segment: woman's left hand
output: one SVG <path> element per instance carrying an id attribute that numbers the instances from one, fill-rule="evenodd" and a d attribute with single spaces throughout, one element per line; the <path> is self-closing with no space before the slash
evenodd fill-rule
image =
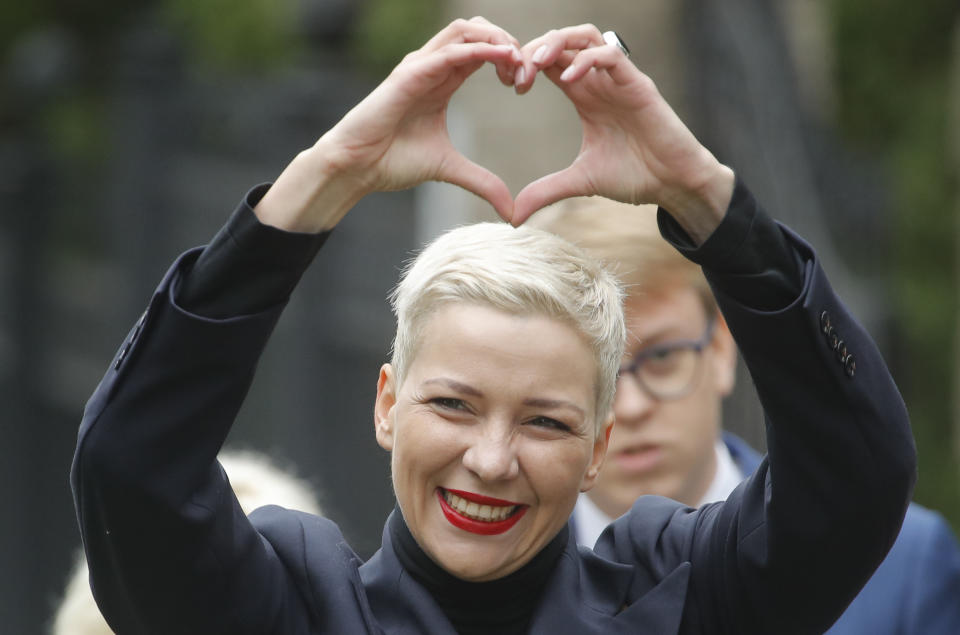
<path id="1" fill-rule="evenodd" d="M 705 238 L 722 218 L 733 190 L 733 172 L 718 162 L 694 136 L 659 93 L 653 81 L 636 67 L 619 47 L 606 44 L 600 31 L 590 24 L 551 31 L 527 43 L 521 50 L 524 61 L 523 74 L 519 73 L 514 89 L 521 94 L 530 89 L 538 71 L 543 73 L 564 92 L 576 108 L 582 124 L 582 144 L 578 155 L 568 168 L 541 178 L 525 187 L 516 197 L 512 224 L 518 225 L 543 206 L 568 197 L 598 195 L 633 204 L 655 203 L 668 209 L 695 239 Z"/>

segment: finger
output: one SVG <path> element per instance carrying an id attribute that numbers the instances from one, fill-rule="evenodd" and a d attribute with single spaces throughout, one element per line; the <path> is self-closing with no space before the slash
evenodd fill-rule
<path id="1" fill-rule="evenodd" d="M 492 44 L 507 44 L 511 45 L 519 50 L 520 43 L 517 39 L 505 30 L 493 24 L 481 17 L 477 17 L 470 20 L 458 19 L 454 21 L 430 39 L 417 53 L 428 53 L 437 50 L 450 43 L 479 42 L 484 42 Z"/>
<path id="2" fill-rule="evenodd" d="M 514 36 L 504 29 L 490 22 L 481 16 L 476 16 L 468 21 L 468 22 L 482 25 L 497 30 L 502 36 L 506 38 L 506 42 L 512 44 L 519 50 L 520 46 L 520 42 Z M 494 42 L 498 44 L 502 42 Z"/>
<path id="3" fill-rule="evenodd" d="M 514 49 L 512 45 L 479 43 L 461 43 L 457 44 L 449 44 L 427 56 L 421 56 L 407 60 L 405 71 L 417 75 L 427 75 L 443 70 L 482 62 L 501 63 L 508 64 L 513 59 Z"/>
<path id="4" fill-rule="evenodd" d="M 562 170 L 542 177 L 524 187 L 517 196 L 514 202 L 513 215 L 510 221 L 514 226 L 518 226 L 525 222 L 532 214 L 546 206 L 561 200 L 577 196 L 591 195 L 596 192 L 591 191 L 581 172 L 574 166 L 570 166 Z"/>
<path id="5" fill-rule="evenodd" d="M 500 217 L 509 222 L 513 215 L 513 198 L 506 185 L 497 175 L 468 159 L 454 150 L 443 164 L 438 174 L 437 180 L 447 182 L 463 188 L 488 201 L 494 208 Z"/>
<path id="6" fill-rule="evenodd" d="M 496 74 L 500 82 L 506 86 L 513 86 L 514 82 L 516 64 L 512 63 L 499 63 L 495 64 Z"/>
<path id="7" fill-rule="evenodd" d="M 519 41 L 514 37 L 502 29 L 491 24 L 484 18 L 478 16 L 471 19 L 469 23 L 478 23 L 482 25 L 492 27 L 498 30 L 493 32 L 474 33 L 467 31 L 463 33 L 463 42 L 475 42 L 480 41 L 495 44 L 511 44 L 514 48 L 514 53 L 510 63 L 497 63 L 495 67 L 497 76 L 500 82 L 506 86 L 512 86 L 514 82 L 516 64 L 520 62 L 522 58 L 519 49 Z"/>
<path id="8" fill-rule="evenodd" d="M 535 76 L 538 71 L 552 66 L 565 51 L 577 51 L 606 44 L 598 28 L 591 24 L 584 24 L 576 26 L 549 31 L 542 36 L 530 41 L 521 48 L 521 53 L 523 57 L 524 73 L 521 81 L 519 76 L 515 78 L 515 90 L 520 94 L 527 92 L 532 86 Z"/>
<path id="9" fill-rule="evenodd" d="M 625 84 L 635 80 L 639 72 L 630 60 L 614 45 L 605 44 L 605 45 L 579 51 L 565 67 L 558 79 L 562 82 L 574 82 L 581 78 L 592 69 L 606 71 L 617 84 Z"/>

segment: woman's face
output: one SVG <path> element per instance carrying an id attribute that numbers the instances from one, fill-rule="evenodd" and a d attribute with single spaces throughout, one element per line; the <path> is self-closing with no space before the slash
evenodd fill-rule
<path id="1" fill-rule="evenodd" d="M 446 304 L 429 317 L 403 383 L 397 386 L 389 364 L 381 370 L 375 413 L 376 432 L 379 445 L 392 452 L 393 485 L 401 510 L 414 537 L 430 557 L 449 572 L 465 580 L 481 581 L 499 578 L 521 567 L 545 546 L 567 522 L 579 492 L 590 488 L 604 457 L 606 434 L 596 439 L 594 422 L 596 365 L 590 347 L 574 329 L 561 321 L 542 316 L 517 316 L 478 304 Z"/>

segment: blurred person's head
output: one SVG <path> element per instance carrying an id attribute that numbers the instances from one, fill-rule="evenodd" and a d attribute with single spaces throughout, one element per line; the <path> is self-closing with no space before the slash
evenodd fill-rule
<path id="1" fill-rule="evenodd" d="M 478 224 L 449 231 L 433 242 L 406 269 L 392 297 L 397 325 L 392 361 L 381 369 L 375 413 L 376 440 L 391 453 L 392 480 L 399 507 L 414 538 L 429 557 L 452 574 L 471 581 L 500 578 L 524 565 L 564 528 L 580 492 L 590 489 L 602 464 L 611 417 L 610 409 L 625 338 L 620 289 L 615 277 L 576 247 L 546 232 L 503 224 Z"/>
<path id="2" fill-rule="evenodd" d="M 244 512 L 248 514 L 258 507 L 271 504 L 316 514 L 321 513 L 316 494 L 309 484 L 292 473 L 279 467 L 266 455 L 252 451 L 234 451 L 224 450 L 218 457 Z M 108 626 L 94 600 L 89 584 L 89 573 L 84 553 L 80 551 L 70 576 L 62 599 L 55 611 L 51 633 L 55 635 L 110 635 L 114 632 Z"/>
<path id="3" fill-rule="evenodd" d="M 612 269 L 623 283 L 627 296 L 624 307 L 629 334 L 613 408 L 616 424 L 610 438 L 607 461 L 588 497 L 610 518 L 625 513 L 639 496 L 649 494 L 665 496 L 696 506 L 707 491 L 717 470 L 715 446 L 721 434 L 722 399 L 732 391 L 735 379 L 736 347 L 700 268 L 679 254 L 658 232 L 655 207 L 629 205 L 596 197 L 567 200 L 535 214 L 529 222 L 580 245 Z"/>

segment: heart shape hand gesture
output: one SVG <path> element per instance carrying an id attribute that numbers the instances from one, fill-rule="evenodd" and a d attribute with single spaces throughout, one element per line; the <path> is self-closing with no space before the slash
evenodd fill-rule
<path id="1" fill-rule="evenodd" d="M 705 239 L 723 216 L 733 190 L 733 174 L 696 140 L 646 75 L 641 72 L 618 47 L 606 43 L 597 27 L 584 25 L 550 31 L 522 46 L 506 31 L 481 18 L 454 21 L 417 50 L 407 55 L 384 81 L 311 148 L 297 156 L 255 209 L 261 220 L 288 230 L 315 231 L 331 228 L 365 193 L 409 188 L 431 179 L 458 185 L 487 200 L 503 219 L 518 226 L 541 207 L 568 197 L 598 195 L 633 204 L 654 203 L 667 208 L 696 241 Z M 451 143 L 445 122 L 448 102 L 465 80 L 487 62 L 494 65 L 500 81 L 521 95 L 529 91 L 539 73 L 559 87 L 575 107 L 582 123 L 582 145 L 571 166 L 527 184 L 514 199 L 500 177 L 463 156 Z"/>

